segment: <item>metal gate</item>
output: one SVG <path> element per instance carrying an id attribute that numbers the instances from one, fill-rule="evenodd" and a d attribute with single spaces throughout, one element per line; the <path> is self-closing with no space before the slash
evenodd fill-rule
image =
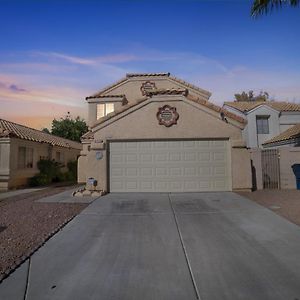
<path id="1" fill-rule="evenodd" d="M 261 157 L 262 163 L 262 167 L 263 187 L 265 189 L 280 189 L 280 180 L 279 153 L 278 149 L 271 149 L 269 150 L 262 150 Z"/>

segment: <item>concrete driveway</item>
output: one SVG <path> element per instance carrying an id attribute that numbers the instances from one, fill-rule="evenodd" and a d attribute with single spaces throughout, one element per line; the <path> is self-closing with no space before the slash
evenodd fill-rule
<path id="1" fill-rule="evenodd" d="M 248 299 L 253 300 L 293 300 L 300 299 L 300 228 L 268 210 L 234 193 L 186 193 L 184 194 L 110 194 L 95 201 L 61 231 L 50 240 L 22 266 L 0 285 L 0 299 L 10 300 L 75 299 L 156 299 L 170 300 L 181 299 L 222 300 Z"/>

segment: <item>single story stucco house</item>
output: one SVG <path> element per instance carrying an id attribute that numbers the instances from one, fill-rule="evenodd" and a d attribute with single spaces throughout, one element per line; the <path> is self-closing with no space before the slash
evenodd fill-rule
<path id="1" fill-rule="evenodd" d="M 2 119 L 0 119 L 0 191 L 4 191 L 8 189 L 26 185 L 29 178 L 32 177 L 40 171 L 37 168 L 37 162 L 41 159 L 53 159 L 65 165 L 69 161 L 76 160 L 82 148 L 81 144 L 70 140 L 59 137 L 31 128 Z"/>
<path id="2" fill-rule="evenodd" d="M 251 180 L 251 172 L 250 157 L 242 136 L 242 130 L 246 124 L 245 119 L 225 110 L 209 101 L 211 93 L 198 87 L 172 76 L 168 73 L 152 73 L 150 74 L 127 74 L 126 77 L 95 94 L 86 98 L 88 105 L 89 117 L 88 121 L 90 130 L 82 138 L 83 149 L 78 162 L 79 182 L 91 182 L 95 180 L 96 189 L 112 192 L 174 192 L 250 190 L 252 185 Z"/>

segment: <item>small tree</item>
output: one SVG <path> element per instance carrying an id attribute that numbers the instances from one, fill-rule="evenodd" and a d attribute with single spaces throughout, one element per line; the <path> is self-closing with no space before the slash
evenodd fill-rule
<path id="1" fill-rule="evenodd" d="M 51 133 L 48 128 L 43 128 L 42 131 L 43 132 L 50 134 L 51 134 Z"/>
<path id="2" fill-rule="evenodd" d="M 269 99 L 269 95 L 268 92 L 264 91 L 262 91 L 257 95 L 255 96 L 253 91 L 251 89 L 248 93 L 243 91 L 242 93 L 238 93 L 234 95 L 234 96 L 236 100 L 234 101 L 238 102 L 247 101 L 247 102 L 256 101 L 266 101 Z"/>
<path id="3" fill-rule="evenodd" d="M 75 141 L 80 142 L 80 137 L 85 133 L 88 131 L 88 127 L 85 121 L 78 116 L 74 119 L 71 116 L 69 111 L 67 115 L 59 120 L 54 119 L 52 122 L 52 126 L 51 133 L 54 135 L 69 139 Z"/>

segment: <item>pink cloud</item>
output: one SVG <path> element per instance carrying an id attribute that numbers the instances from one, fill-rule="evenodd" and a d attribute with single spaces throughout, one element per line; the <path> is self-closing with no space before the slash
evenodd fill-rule
<path id="1" fill-rule="evenodd" d="M 51 128 L 51 123 L 54 118 L 58 119 L 65 116 L 67 113 L 69 111 L 73 117 L 79 116 L 86 119 L 86 110 L 82 107 L 75 107 L 54 103 L 41 103 L 33 101 L 29 101 L 25 102 L 21 100 L 14 99 L 13 102 L 10 98 L 5 100 L 0 98 L 1 108 L 0 114 L 0 118 L 7 119 L 24 125 L 38 129 L 44 127 Z"/>
<path id="2" fill-rule="evenodd" d="M 42 56 L 50 58 L 57 58 L 74 64 L 91 66 L 95 65 L 113 63 L 127 62 L 130 61 L 137 60 L 138 58 L 137 56 L 130 54 L 125 54 L 107 55 L 95 57 L 87 58 L 76 56 L 69 55 L 61 53 L 51 52 L 33 52 L 34 55 Z"/>

